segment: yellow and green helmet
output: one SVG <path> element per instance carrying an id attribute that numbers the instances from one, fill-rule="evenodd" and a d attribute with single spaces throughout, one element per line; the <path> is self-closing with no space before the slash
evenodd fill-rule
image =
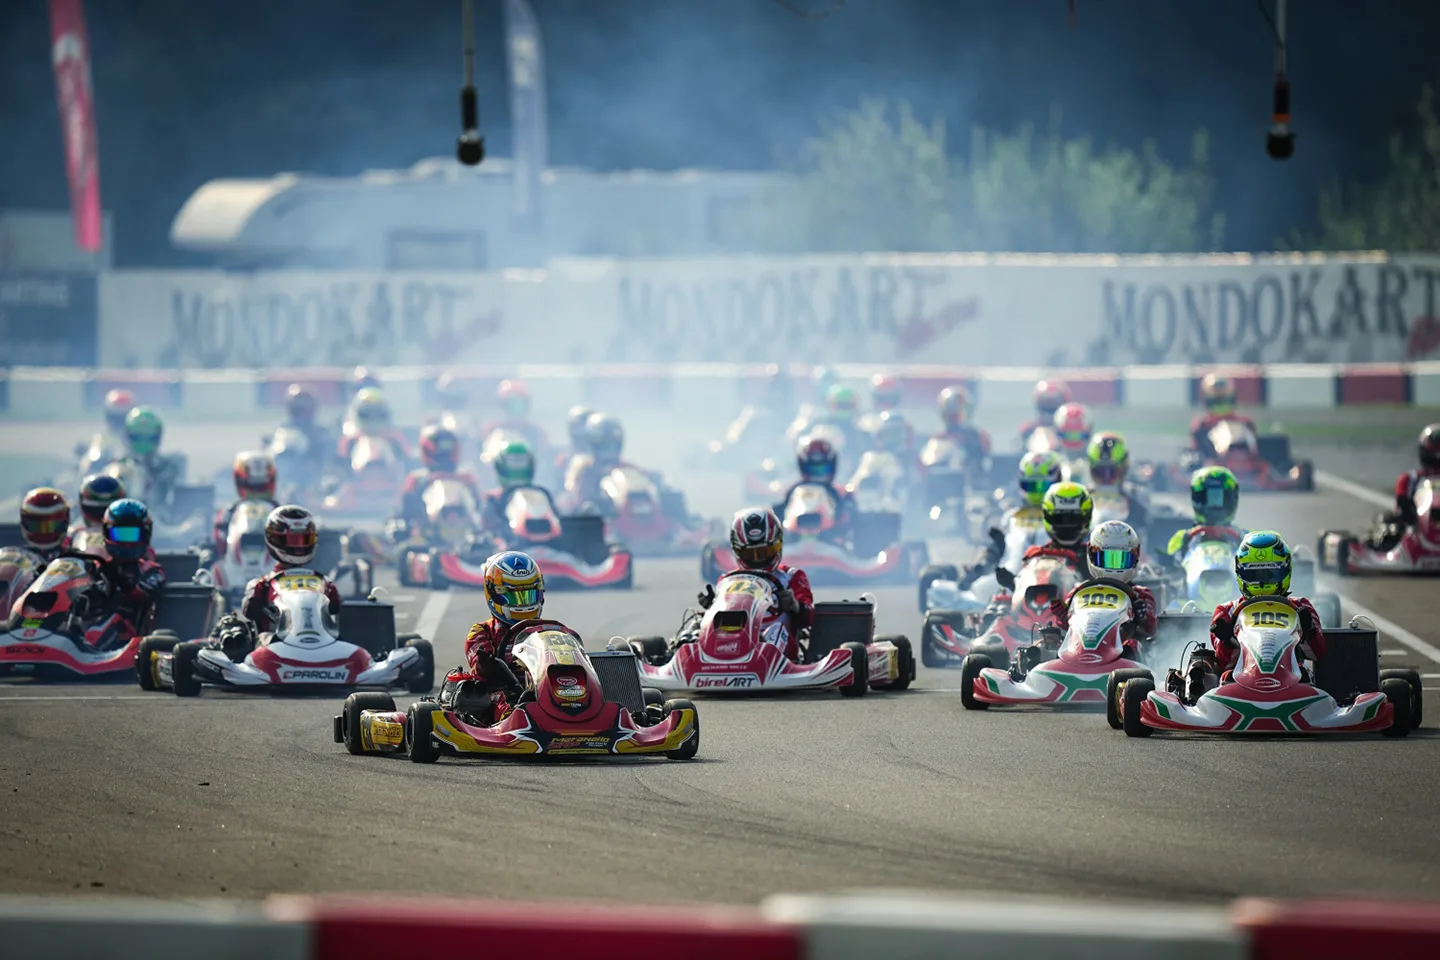
<path id="1" fill-rule="evenodd" d="M 1091 479 L 1097 486 L 1112 487 L 1122 484 L 1128 471 L 1129 457 L 1128 447 L 1123 437 L 1118 433 L 1106 431 L 1094 434 L 1087 448 L 1087 457 Z"/>
<path id="2" fill-rule="evenodd" d="M 1073 546 L 1079 543 L 1088 533 L 1093 513 L 1093 502 L 1086 488 L 1080 484 L 1068 481 L 1051 486 L 1044 496 L 1042 504 L 1045 529 L 1054 542 L 1063 546 Z"/>
<path id="3" fill-rule="evenodd" d="M 1209 525 L 1227 525 L 1232 522 L 1238 508 L 1239 485 L 1236 476 L 1228 469 L 1217 466 L 1199 468 L 1192 476 L 1190 487 L 1192 506 L 1197 522 Z"/>
<path id="4" fill-rule="evenodd" d="M 1045 450 L 1026 453 L 1019 462 L 1018 475 L 1018 486 L 1029 503 L 1038 506 L 1042 505 L 1045 495 L 1050 488 L 1063 480 L 1063 471 L 1061 459 L 1054 451 Z"/>
<path id="5" fill-rule="evenodd" d="M 1237 548 L 1235 556 L 1235 568 L 1237 581 L 1242 597 L 1287 596 L 1290 589 L 1292 570 L 1291 552 L 1282 537 L 1275 531 L 1255 531 L 1246 535 Z"/>

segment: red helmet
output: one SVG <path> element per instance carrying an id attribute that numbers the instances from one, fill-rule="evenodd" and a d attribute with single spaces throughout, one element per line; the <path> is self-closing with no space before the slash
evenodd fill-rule
<path id="1" fill-rule="evenodd" d="M 957 385 L 944 388 L 938 396 L 939 411 L 942 422 L 948 427 L 956 427 L 966 422 L 969 418 L 972 404 L 968 392 L 964 386 Z"/>
<path id="2" fill-rule="evenodd" d="M 277 471 L 273 458 L 264 452 L 245 452 L 237 455 L 233 463 L 232 474 L 237 494 L 241 499 L 273 499 L 276 487 Z"/>
<path id="3" fill-rule="evenodd" d="M 1440 424 L 1430 424 L 1423 429 L 1419 438 L 1419 460 L 1422 465 L 1429 468 L 1440 468 Z"/>
<path id="4" fill-rule="evenodd" d="M 531 395 L 522 381 L 506 379 L 501 381 L 498 386 L 496 396 L 500 407 L 507 414 L 514 417 L 524 417 L 529 415 L 531 404 Z"/>
<path id="5" fill-rule="evenodd" d="M 111 389 L 105 396 L 103 402 L 104 414 L 107 424 L 117 432 L 123 429 L 126 417 L 136 405 L 136 399 L 131 391 L 124 389 Z"/>
<path id="6" fill-rule="evenodd" d="M 875 410 L 879 411 L 892 410 L 900 407 L 902 396 L 901 387 L 894 377 L 886 374 L 876 374 L 871 378 L 872 400 Z"/>
<path id="7" fill-rule="evenodd" d="M 446 427 L 438 425 L 429 425 L 423 429 L 420 436 L 419 447 L 422 461 L 428 469 L 439 471 L 453 471 L 457 469 L 460 455 L 460 439 L 454 431 Z"/>
<path id="8" fill-rule="evenodd" d="M 22 537 L 28 546 L 41 550 L 49 550 L 58 547 L 68 531 L 70 520 L 70 508 L 63 495 L 54 488 L 43 487 L 30 490 L 23 499 L 20 511 L 20 524 Z"/>
<path id="9" fill-rule="evenodd" d="M 313 561 L 318 543 L 318 526 L 313 515 L 304 508 L 293 504 L 278 507 L 269 514 L 265 527 L 265 537 L 268 549 L 277 561 L 294 566 L 305 566 Z"/>
<path id="10" fill-rule="evenodd" d="M 1043 417 L 1052 417 L 1059 408 L 1071 400 L 1067 386 L 1062 381 L 1041 379 L 1036 385 L 1033 394 L 1034 403 L 1038 413 Z"/>
<path id="11" fill-rule="evenodd" d="M 1083 454 L 1088 446 L 1093 428 L 1093 420 L 1087 408 L 1079 403 L 1065 403 L 1054 414 L 1054 426 L 1060 438 L 1061 447 L 1065 452 L 1073 454 Z"/>
<path id="12" fill-rule="evenodd" d="M 752 507 L 737 512 L 733 519 L 730 532 L 731 548 L 742 567 L 749 570 L 772 571 L 779 565 L 783 548 L 783 533 L 781 523 L 773 510 L 761 507 Z"/>
<path id="13" fill-rule="evenodd" d="M 833 482 L 838 469 L 838 454 L 831 442 L 823 437 L 813 437 L 807 436 L 801 438 L 797 446 L 797 464 L 802 479 L 806 481 L 829 483 Z"/>
<path id="14" fill-rule="evenodd" d="M 314 394 L 302 384 L 294 383 L 288 387 L 286 395 L 286 408 L 291 421 L 296 424 L 307 425 L 314 422 L 318 407 L 318 402 Z"/>

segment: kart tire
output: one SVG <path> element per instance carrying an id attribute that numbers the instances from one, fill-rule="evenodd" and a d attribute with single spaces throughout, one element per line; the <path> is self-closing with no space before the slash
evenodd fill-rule
<path id="1" fill-rule="evenodd" d="M 961 663 L 960 694 L 962 706 L 968 710 L 987 710 L 990 704 L 975 697 L 974 690 L 974 684 L 979 678 L 982 670 L 992 666 L 992 662 L 988 656 L 981 654 L 968 654 Z"/>
<path id="2" fill-rule="evenodd" d="M 928 611 L 926 600 L 929 587 L 935 580 L 944 580 L 959 581 L 959 575 L 958 568 L 952 564 L 928 564 L 922 568 L 919 575 L 917 604 L 919 612 L 923 617 Z"/>
<path id="3" fill-rule="evenodd" d="M 433 714 L 441 710 L 437 703 L 430 701 L 417 701 L 408 708 L 407 717 L 405 743 L 407 755 L 412 762 L 428 764 L 437 761 L 440 756 L 440 751 L 433 739 Z"/>
<path id="4" fill-rule="evenodd" d="M 1112 671 L 1107 679 L 1106 692 L 1106 719 L 1112 730 L 1123 730 L 1123 724 L 1121 719 L 1119 698 L 1123 693 L 1124 685 L 1133 680 L 1143 678 L 1153 681 L 1153 675 L 1148 669 L 1131 668 Z"/>
<path id="5" fill-rule="evenodd" d="M 1423 723 L 1423 688 L 1419 671 L 1414 669 L 1406 668 L 1393 668 L 1380 671 L 1380 677 L 1382 684 L 1387 680 L 1392 679 L 1402 680 L 1410 686 L 1412 695 L 1410 717 L 1412 729 L 1418 729 Z"/>
<path id="6" fill-rule="evenodd" d="M 634 589 L 634 557 L 627 548 L 617 544 L 612 544 L 608 547 L 610 556 L 624 554 L 630 558 L 630 562 L 622 579 L 611 585 L 611 589 L 624 590 Z"/>
<path id="7" fill-rule="evenodd" d="M 1123 719 L 1122 728 L 1128 737 L 1142 738 L 1152 736 L 1155 730 L 1141 721 L 1141 706 L 1155 688 L 1153 680 L 1146 677 L 1140 677 L 1126 682 L 1123 689 Z"/>
<path id="8" fill-rule="evenodd" d="M 898 660 L 898 679 L 883 684 L 885 689 L 895 691 L 906 690 L 915 678 L 916 671 L 914 655 L 909 639 L 902 635 L 875 637 L 876 642 L 890 642 L 897 648 Z"/>
<path id="9" fill-rule="evenodd" d="M 666 715 L 664 711 L 665 697 L 664 693 L 657 688 L 646 687 L 641 690 L 644 708 L 643 715 L 636 717 L 637 721 L 647 725 L 653 725 L 663 720 Z"/>
<path id="10" fill-rule="evenodd" d="M 149 635 L 142 639 L 136 655 L 135 664 L 135 671 L 138 684 L 142 690 L 153 691 L 157 689 L 151 661 L 153 655 L 162 652 L 171 652 L 179 642 L 179 638 L 169 631 L 164 631 Z"/>
<path id="11" fill-rule="evenodd" d="M 1313 464 L 1309 460 L 1296 463 L 1297 473 L 1297 490 L 1304 492 L 1311 492 L 1315 491 L 1314 470 Z"/>
<path id="12" fill-rule="evenodd" d="M 1353 576 L 1350 570 L 1349 554 L 1353 540 L 1348 537 L 1342 537 L 1337 545 L 1336 556 L 1336 566 L 1335 571 L 1338 576 L 1343 577 Z"/>
<path id="13" fill-rule="evenodd" d="M 173 648 L 172 675 L 173 691 L 177 697 L 197 697 L 201 694 L 202 683 L 195 675 L 195 666 L 201 647 L 199 643 L 193 641 L 176 644 Z"/>
<path id="14" fill-rule="evenodd" d="M 627 637 L 627 645 L 637 658 L 648 664 L 656 666 L 664 664 L 668 658 L 668 642 L 666 638 L 654 636 L 644 637 Z"/>
<path id="15" fill-rule="evenodd" d="M 421 586 L 413 581 L 410 575 L 410 556 L 412 551 L 408 549 L 402 549 L 397 559 L 397 577 L 399 585 L 403 587 L 412 587 Z"/>
<path id="16" fill-rule="evenodd" d="M 843 643 L 840 648 L 846 650 L 850 655 L 850 663 L 852 671 L 852 682 L 848 685 L 837 688 L 842 697 L 855 698 L 864 696 L 869 687 L 869 666 L 868 653 L 866 645 L 857 641 Z"/>
<path id="17" fill-rule="evenodd" d="M 360 714 L 366 710 L 390 712 L 397 708 L 393 699 L 389 694 L 373 692 L 352 693 L 345 701 L 342 710 L 342 719 L 343 741 L 349 753 L 359 755 L 365 752 L 360 730 Z"/>
<path id="18" fill-rule="evenodd" d="M 1406 680 L 1392 677 L 1381 681 L 1381 691 L 1394 708 L 1394 717 L 1391 725 L 1382 731 L 1382 735 L 1388 737 L 1407 737 L 1413 728 L 1412 717 L 1412 706 L 1413 696 L 1412 687 Z"/>
<path id="19" fill-rule="evenodd" d="M 411 670 L 404 679 L 405 690 L 412 694 L 427 694 L 434 688 L 435 670 L 433 647 L 429 641 L 419 637 L 408 637 L 403 646 L 416 649 L 419 654 L 419 666 Z"/>
<path id="20" fill-rule="evenodd" d="M 692 711 L 694 727 L 694 735 L 678 748 L 665 754 L 668 759 L 680 761 L 687 761 L 692 759 L 697 755 L 700 743 L 700 726 L 699 715 L 692 702 L 687 699 L 680 698 L 663 702 L 662 713 L 667 717 L 675 710 L 688 709 Z"/>

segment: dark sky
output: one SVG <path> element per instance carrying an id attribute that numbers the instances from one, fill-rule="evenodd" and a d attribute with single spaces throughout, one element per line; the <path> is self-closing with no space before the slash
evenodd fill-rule
<path id="1" fill-rule="evenodd" d="M 953 149 L 964 152 L 971 123 L 1006 129 L 1026 120 L 1044 125 L 1054 104 L 1062 105 L 1066 132 L 1133 147 L 1153 137 L 1165 156 L 1183 162 L 1195 127 L 1208 127 L 1229 247 L 1258 250 L 1313 218 L 1315 192 L 1330 178 L 1368 178 L 1383 169 L 1387 134 L 1410 122 L 1421 83 L 1435 79 L 1440 5 L 1432 0 L 1307 0 L 1291 3 L 1290 65 L 1298 139 L 1296 158 L 1278 165 L 1263 154 L 1272 61 L 1272 37 L 1253 0 L 1077 0 L 1077 29 L 1068 30 L 1065 0 L 851 0 L 819 22 L 800 19 L 770 0 L 532 0 L 545 37 L 552 163 L 600 168 L 702 166 L 761 169 L 793 154 L 822 113 L 872 95 L 909 99 L 922 117 L 945 116 Z M 459 3 L 454 0 L 246 0 L 241 4 L 195 0 L 94 0 L 86 5 L 94 57 L 103 194 L 116 219 L 119 264 L 184 263 L 166 240 L 170 219 L 197 185 L 216 176 L 265 176 L 284 169 L 335 174 L 408 165 L 420 157 L 450 153 L 458 127 Z M 0 0 L 0 207 L 63 208 L 67 202 L 43 0 Z M 477 0 L 482 124 L 492 156 L 509 153 L 499 0 Z M 793 0 L 800 7 L 826 8 L 832 0 Z"/>

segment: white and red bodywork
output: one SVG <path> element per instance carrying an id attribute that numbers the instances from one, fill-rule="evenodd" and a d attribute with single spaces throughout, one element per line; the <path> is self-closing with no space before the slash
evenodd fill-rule
<path id="1" fill-rule="evenodd" d="M 331 513 L 385 514 L 392 509 L 400 493 L 405 474 L 405 465 L 397 454 L 389 438 L 362 434 L 356 437 L 350 448 L 348 462 L 350 469 L 349 474 L 335 492 L 325 498 L 324 509 Z"/>
<path id="2" fill-rule="evenodd" d="M 246 500 L 238 504 L 230 519 L 223 552 L 210 568 L 215 587 L 224 595 L 231 606 L 236 608 L 245 588 L 250 581 L 269 572 L 271 563 L 264 536 L 265 522 L 272 508 L 268 501 Z"/>
<path id="3" fill-rule="evenodd" d="M 52 561 L 28 586 L 10 608 L 9 628 L 0 633 L 0 668 L 27 666 L 63 669 L 84 678 L 97 677 L 132 671 L 140 639 L 134 625 L 115 615 L 89 624 L 81 597 L 87 597 L 93 582 L 86 564 L 81 558 L 65 556 Z"/>
<path id="4" fill-rule="evenodd" d="M 1307 491 L 1313 489 L 1313 469 L 1308 462 L 1297 463 L 1288 470 L 1281 470 L 1260 455 L 1258 438 L 1246 422 L 1235 420 L 1222 420 L 1210 429 L 1208 437 L 1215 454 L 1204 459 L 1204 466 L 1224 466 L 1236 476 L 1242 490 L 1275 491 Z"/>
<path id="5" fill-rule="evenodd" d="M 1009 610 L 1001 614 L 977 637 L 942 621 L 934 623 L 931 636 L 936 645 L 956 657 L 963 657 L 972 652 L 1004 651 L 1007 660 L 1021 647 L 1033 644 L 1037 629 L 1052 625 L 1054 620 L 1050 605 L 1052 601 L 1063 598 L 1081 579 L 1079 572 L 1069 563 L 1058 557 L 1037 557 L 1022 565 L 1011 599 Z M 966 618 L 975 622 L 977 629 L 985 614 L 970 614 Z"/>
<path id="6" fill-rule="evenodd" d="M 710 532 L 702 525 L 691 526 L 666 513 L 659 487 L 645 472 L 631 465 L 620 465 L 609 471 L 599 482 L 600 493 L 608 502 L 613 512 L 606 520 L 613 537 L 638 555 L 664 555 L 678 551 L 687 552 L 701 546 Z"/>
<path id="7" fill-rule="evenodd" d="M 1321 535 L 1318 551 L 1321 567 L 1347 575 L 1388 574 L 1440 575 L 1440 480 L 1425 477 L 1417 484 L 1414 496 L 1417 522 L 1403 534 L 1398 543 L 1387 549 L 1379 549 L 1363 539 L 1342 531 L 1327 531 Z"/>

